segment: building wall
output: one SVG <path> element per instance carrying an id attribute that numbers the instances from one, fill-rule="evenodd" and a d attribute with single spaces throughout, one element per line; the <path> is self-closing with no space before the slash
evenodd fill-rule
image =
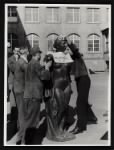
<path id="1" fill-rule="evenodd" d="M 90 24 L 92 23 L 87 23 L 87 8 L 89 7 L 80 7 L 80 23 L 74 23 L 76 24 L 70 23 L 66 23 L 66 7 L 60 7 L 60 12 L 59 10 L 60 16 L 60 23 L 54 23 L 52 24 L 46 23 L 46 8 L 44 7 L 40 7 L 40 22 L 38 23 L 25 23 L 25 14 L 24 16 L 25 9 L 24 11 L 25 8 L 21 6 L 19 6 L 18 8 L 17 6 L 18 16 L 18 22 L 16 23 L 9 23 L 8 26 L 8 31 L 9 33 L 13 32 L 17 34 L 19 39 L 19 46 L 23 45 L 25 41 L 25 36 L 31 33 L 34 33 L 38 35 L 39 37 L 39 43 L 40 47 L 44 54 L 46 53 L 48 49 L 48 45 L 47 36 L 52 33 L 61 34 L 65 35 L 66 36 L 72 33 L 76 33 L 76 34 L 80 35 L 80 53 L 81 51 L 84 55 L 84 58 L 88 67 L 96 71 L 101 71 L 105 70 L 106 66 L 106 65 L 103 59 L 104 47 L 104 39 L 101 31 L 103 26 L 108 26 L 107 23 L 107 7 L 100 7 L 100 23 L 96 23 Z M 93 34 L 91 33 L 95 33 L 99 35 L 100 37 L 100 51 L 96 53 L 91 53 L 87 51 L 88 47 L 87 38 L 89 34 Z"/>

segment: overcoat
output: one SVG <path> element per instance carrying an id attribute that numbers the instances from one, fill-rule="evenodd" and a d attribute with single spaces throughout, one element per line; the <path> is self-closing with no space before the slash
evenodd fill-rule
<path id="1" fill-rule="evenodd" d="M 28 63 L 26 60 L 21 57 L 20 58 L 17 62 L 16 61 L 14 76 L 14 92 L 16 93 L 20 93 L 24 92 L 25 84 L 25 74 Z"/>
<path id="2" fill-rule="evenodd" d="M 14 73 L 16 61 L 16 58 L 13 54 L 12 56 L 8 58 L 8 77 L 11 70 L 12 73 Z"/>
<path id="3" fill-rule="evenodd" d="M 41 66 L 39 62 L 33 59 L 32 58 L 28 65 L 25 76 L 25 85 L 24 98 L 27 99 L 42 99 L 43 95 L 43 91 L 44 87 L 43 81 L 50 80 L 50 73 L 47 69 L 46 71 L 45 68 Z"/>

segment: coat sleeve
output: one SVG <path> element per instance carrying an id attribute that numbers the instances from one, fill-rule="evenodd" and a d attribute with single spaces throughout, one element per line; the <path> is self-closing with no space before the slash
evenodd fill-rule
<path id="1" fill-rule="evenodd" d="M 14 57 L 10 57 L 8 60 L 8 67 L 13 74 L 15 70 L 16 61 L 12 58 Z"/>
<path id="2" fill-rule="evenodd" d="M 68 45 L 71 50 L 73 54 L 72 56 L 71 56 L 74 61 L 75 59 L 76 58 L 80 58 L 81 56 L 80 51 L 79 53 L 78 47 L 77 49 L 73 43 L 72 43 Z"/>
<path id="3" fill-rule="evenodd" d="M 21 62 L 20 61 L 20 66 L 22 71 L 25 72 L 27 68 L 28 64 L 29 63 Z"/>
<path id="4" fill-rule="evenodd" d="M 49 71 L 47 69 L 46 71 L 44 67 L 43 67 L 38 63 L 36 63 L 35 66 L 35 71 L 41 80 L 50 80 L 50 78 L 51 76 Z"/>

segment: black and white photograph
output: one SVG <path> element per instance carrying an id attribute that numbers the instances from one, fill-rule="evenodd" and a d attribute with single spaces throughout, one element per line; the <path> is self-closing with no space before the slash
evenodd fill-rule
<path id="1" fill-rule="evenodd" d="M 4 146 L 111 146 L 111 5 L 109 4 L 50 4 L 29 4 L 25 3 L 21 4 L 11 3 L 5 3 L 5 30 L 4 34 L 5 38 L 5 47 L 4 58 L 5 58 L 4 77 Z"/>

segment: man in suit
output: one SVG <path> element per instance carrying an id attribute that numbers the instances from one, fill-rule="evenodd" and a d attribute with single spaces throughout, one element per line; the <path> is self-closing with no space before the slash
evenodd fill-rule
<path id="1" fill-rule="evenodd" d="M 25 78 L 25 89 L 24 93 L 25 109 L 25 129 L 33 128 L 37 128 L 36 127 L 39 123 L 40 108 L 40 104 L 42 101 L 44 90 L 44 81 L 50 80 L 50 73 L 49 68 L 51 67 L 51 63 L 53 63 L 50 61 L 44 64 L 44 67 L 40 65 L 41 53 L 40 48 L 36 46 L 31 49 L 31 51 L 32 59 L 30 61 L 27 68 Z M 25 142 L 26 144 L 26 141 L 22 141 Z"/>
<path id="2" fill-rule="evenodd" d="M 10 52 L 10 56 L 8 52 L 8 101 L 10 101 L 11 111 L 11 119 L 10 117 L 11 121 L 17 121 L 17 110 L 16 99 L 14 90 L 13 86 L 14 78 L 14 74 L 16 62 L 17 62 L 20 56 L 19 52 L 19 48 L 14 48 L 13 53 L 12 51 L 12 56 L 11 54 L 11 50 Z M 10 99 L 10 95 L 12 91 L 14 98 L 14 102 L 13 99 Z"/>
<path id="3" fill-rule="evenodd" d="M 27 57 L 28 53 L 29 55 L 28 48 L 26 47 L 21 47 L 20 51 L 21 55 L 18 61 L 16 62 L 14 74 L 14 83 L 13 81 L 14 90 L 16 98 L 17 107 L 18 111 L 18 117 L 19 125 L 19 129 L 17 137 L 17 144 L 20 144 L 23 136 L 24 126 L 24 101 L 23 96 L 24 96 L 25 80 L 25 72 L 28 64 Z"/>
<path id="4" fill-rule="evenodd" d="M 10 51 L 8 54 L 8 78 L 10 78 L 9 82 L 8 80 L 9 89 L 8 100 L 11 92 L 11 89 L 14 95 L 14 99 L 15 98 L 15 94 L 13 89 L 12 88 L 13 81 L 14 73 L 16 62 L 19 58 L 19 48 L 15 48 L 13 51 L 12 56 Z"/>

